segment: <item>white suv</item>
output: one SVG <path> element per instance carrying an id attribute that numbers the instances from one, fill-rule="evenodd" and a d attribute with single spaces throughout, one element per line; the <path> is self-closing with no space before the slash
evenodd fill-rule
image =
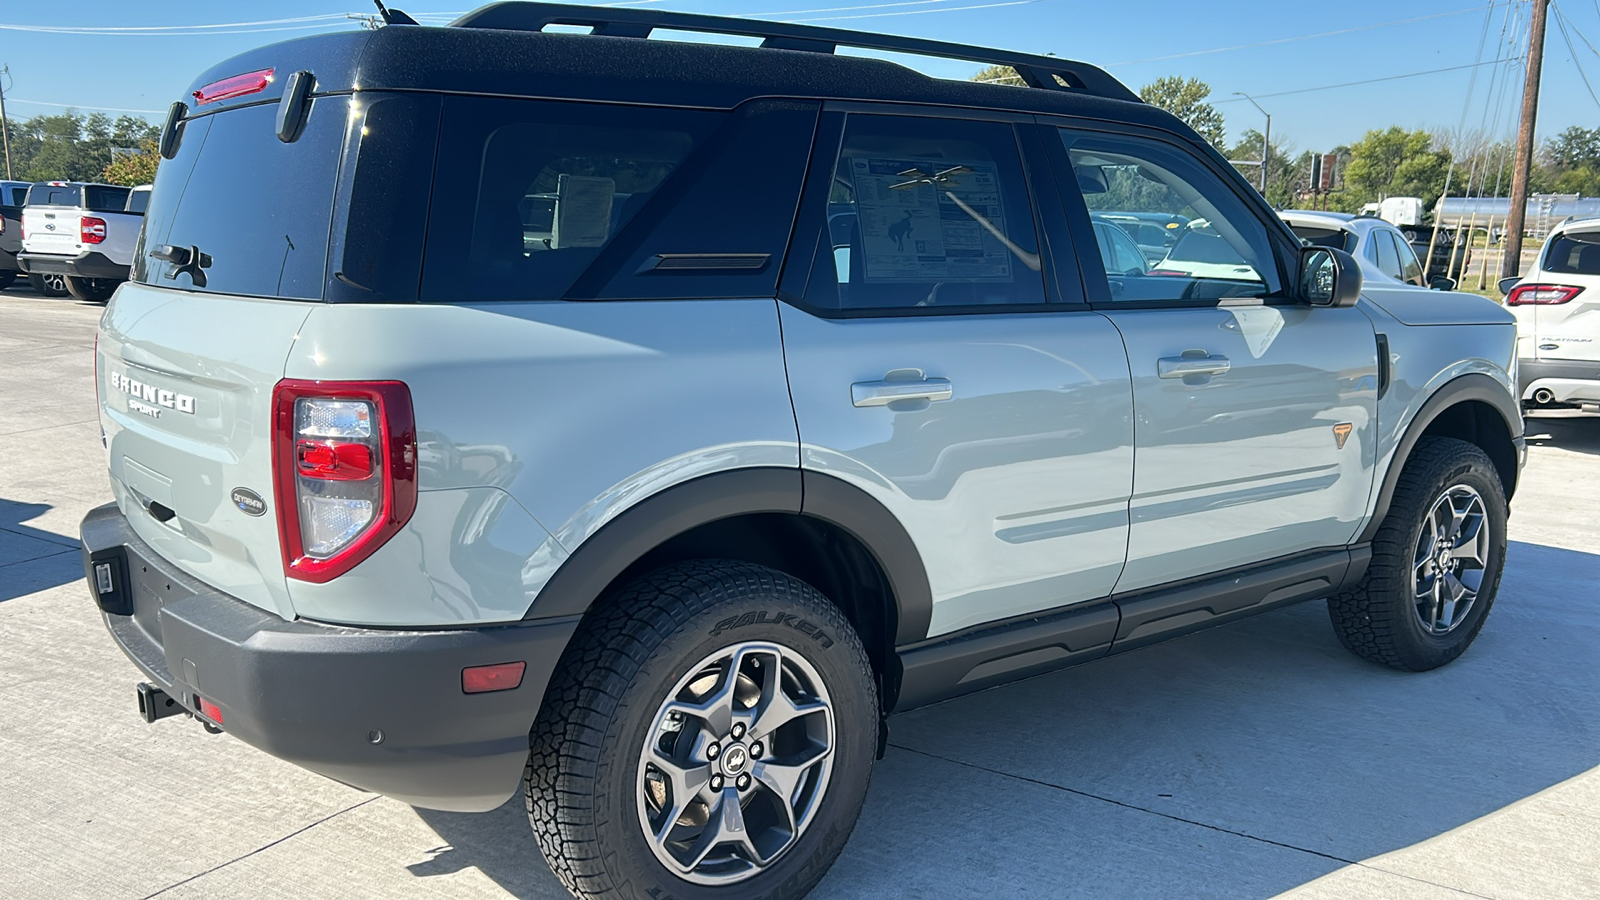
<path id="1" fill-rule="evenodd" d="M 1520 278 L 1503 280 L 1501 289 L 1508 289 L 1507 302 L 1518 321 L 1519 388 L 1524 405 L 1547 406 L 1600 406 L 1600 217 L 1567 221 L 1552 231 L 1533 268 Z"/>

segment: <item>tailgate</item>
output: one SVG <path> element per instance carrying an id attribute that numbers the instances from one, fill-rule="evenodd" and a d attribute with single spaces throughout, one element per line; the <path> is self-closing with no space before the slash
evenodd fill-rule
<path id="1" fill-rule="evenodd" d="M 75 256 L 81 251 L 79 225 L 83 210 L 73 207 L 47 206 L 32 205 L 23 209 L 23 249 L 28 252 Z"/>
<path id="2" fill-rule="evenodd" d="M 233 596 L 289 619 L 294 616 L 286 591 L 272 486 L 271 443 L 272 390 L 312 303 L 155 289 L 129 282 L 113 298 L 102 321 L 97 350 L 97 379 L 113 494 L 135 531 L 159 554 L 193 576 Z"/>

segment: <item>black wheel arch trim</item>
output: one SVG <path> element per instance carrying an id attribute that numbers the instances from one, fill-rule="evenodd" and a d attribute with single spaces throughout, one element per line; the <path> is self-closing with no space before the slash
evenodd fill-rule
<path id="1" fill-rule="evenodd" d="M 1498 411 L 1514 444 L 1519 445 L 1523 438 L 1520 402 L 1501 384 L 1483 373 L 1469 373 L 1451 380 L 1434 392 L 1422 406 L 1403 434 L 1381 483 L 1373 514 L 1367 525 L 1356 539 L 1356 543 L 1367 543 L 1372 540 L 1387 514 L 1403 467 L 1427 429 L 1448 409 L 1462 402 L 1482 401 Z M 1514 466 L 1506 480 L 1506 494 L 1508 501 L 1514 492 L 1519 475 L 1518 467 Z"/>
<path id="2" fill-rule="evenodd" d="M 856 537 L 881 566 L 893 596 L 896 645 L 924 639 L 932 616 L 931 592 L 921 556 L 899 520 L 877 500 L 859 488 L 830 475 L 793 468 L 752 467 L 704 475 L 664 489 L 627 508 L 577 547 L 533 601 L 523 619 L 541 619 L 583 614 L 628 567 L 665 542 L 696 527 L 735 516 L 764 513 L 784 513 L 810 516 L 840 527 Z"/>

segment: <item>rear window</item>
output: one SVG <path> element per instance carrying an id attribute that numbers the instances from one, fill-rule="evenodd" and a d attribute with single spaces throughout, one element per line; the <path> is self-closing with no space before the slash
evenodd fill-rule
<path id="1" fill-rule="evenodd" d="M 554 300 L 560 298 L 691 154 L 724 114 L 700 111 L 613 107 L 568 103 L 460 97 L 446 100 L 421 289 L 424 301 Z"/>
<path id="2" fill-rule="evenodd" d="M 313 99 L 301 136 L 290 144 L 276 138 L 277 103 L 243 107 L 190 119 L 183 126 L 177 155 L 160 166 L 134 262 L 133 279 L 153 285 L 212 292 L 295 299 L 322 299 L 336 179 L 350 101 L 343 96 Z M 192 248 L 200 253 L 196 263 L 181 264 Z"/>
<path id="3" fill-rule="evenodd" d="M 84 192 L 86 201 L 85 208 L 95 212 L 118 212 L 125 211 L 131 189 L 123 187 L 112 187 L 96 185 L 85 185 Z"/>
<path id="4" fill-rule="evenodd" d="M 21 207 L 25 204 L 29 186 L 8 186 L 0 189 L 0 205 Z"/>
<path id="5" fill-rule="evenodd" d="M 1600 232 L 1567 232 L 1553 239 L 1547 251 L 1543 268 L 1551 273 L 1589 275 L 1600 275 Z"/>
<path id="6" fill-rule="evenodd" d="M 52 206 L 75 207 L 80 206 L 82 197 L 81 185 L 53 185 L 45 183 L 40 183 L 32 186 L 28 191 L 26 197 L 26 206 Z"/>

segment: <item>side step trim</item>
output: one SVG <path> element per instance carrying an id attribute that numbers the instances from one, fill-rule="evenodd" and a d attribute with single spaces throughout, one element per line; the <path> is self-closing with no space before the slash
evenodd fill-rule
<path id="1" fill-rule="evenodd" d="M 1361 578 L 1371 558 L 1370 545 L 1309 552 L 1262 564 L 1027 617 L 1020 617 L 899 648 L 902 675 L 896 713 L 1144 646 L 1303 601 L 1327 597 Z"/>

